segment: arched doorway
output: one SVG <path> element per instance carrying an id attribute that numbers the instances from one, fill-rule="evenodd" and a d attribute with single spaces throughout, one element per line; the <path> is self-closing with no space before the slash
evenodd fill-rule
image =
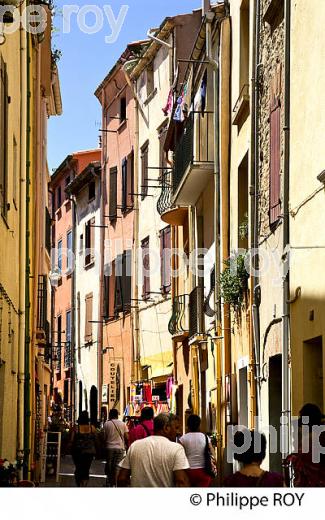
<path id="1" fill-rule="evenodd" d="M 98 411 L 98 392 L 96 387 L 92 386 L 90 390 L 90 420 L 91 424 L 96 425 L 97 425 L 98 419 L 97 415 Z"/>

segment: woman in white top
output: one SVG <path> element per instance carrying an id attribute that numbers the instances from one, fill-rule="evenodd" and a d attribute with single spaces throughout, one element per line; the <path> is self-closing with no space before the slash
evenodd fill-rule
<path id="1" fill-rule="evenodd" d="M 179 439 L 179 441 L 185 449 L 186 454 L 190 467 L 188 474 L 191 486 L 192 487 L 209 487 L 212 479 L 205 470 L 207 437 L 204 433 L 200 432 L 201 418 L 197 415 L 190 415 L 187 422 L 188 432 Z"/>

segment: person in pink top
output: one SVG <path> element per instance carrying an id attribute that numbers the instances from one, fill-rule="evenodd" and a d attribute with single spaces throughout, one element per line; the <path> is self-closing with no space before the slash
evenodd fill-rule
<path id="1" fill-rule="evenodd" d="M 143 439 L 149 436 L 153 435 L 154 423 L 153 425 L 154 410 L 150 407 L 144 407 L 141 412 L 140 424 L 130 430 L 129 435 L 129 447 L 134 441 L 138 440 Z"/>

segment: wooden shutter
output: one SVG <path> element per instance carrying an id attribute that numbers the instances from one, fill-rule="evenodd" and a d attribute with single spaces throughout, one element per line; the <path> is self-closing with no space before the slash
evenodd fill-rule
<path id="1" fill-rule="evenodd" d="M 280 92 L 280 72 L 277 73 L 271 85 L 270 110 L 270 168 L 269 191 L 269 220 L 271 226 L 275 224 L 280 216 L 281 210 L 280 174 L 281 166 L 281 115 Z"/>
<path id="2" fill-rule="evenodd" d="M 131 250 L 128 250 L 123 253 L 123 266 L 122 289 L 123 312 L 130 311 L 131 301 L 131 278 L 132 280 L 131 273 Z"/>
<path id="3" fill-rule="evenodd" d="M 128 175 L 127 182 L 127 204 L 128 208 L 133 208 L 134 200 L 134 194 L 133 196 L 134 190 L 134 152 L 133 149 L 131 153 L 129 156 L 128 162 L 127 177 Z"/>
<path id="4" fill-rule="evenodd" d="M 95 257 L 95 232 L 96 228 L 94 227 L 95 225 L 95 217 L 93 217 L 90 222 L 90 248 L 91 262 L 93 262 Z"/>
<path id="5" fill-rule="evenodd" d="M 162 292 L 166 294 L 166 293 L 170 292 L 171 288 L 171 252 L 170 254 L 171 246 L 171 229 L 169 225 L 168 227 L 160 231 L 160 245 L 161 267 L 161 288 Z"/>
<path id="6" fill-rule="evenodd" d="M 108 320 L 110 316 L 109 311 L 109 285 L 110 278 L 108 275 L 104 275 L 104 299 L 103 314 L 103 318 L 107 320 Z"/>
<path id="7" fill-rule="evenodd" d="M 147 142 L 142 149 L 141 162 L 141 169 L 142 173 L 141 178 L 141 191 L 142 197 L 141 195 L 142 200 L 147 196 L 148 192 L 148 157 L 149 145 Z"/>
<path id="8" fill-rule="evenodd" d="M 122 289 L 123 267 L 123 255 L 119 255 L 116 259 L 115 264 L 115 277 L 116 281 L 115 286 L 115 313 L 116 315 L 123 310 L 123 293 Z"/>
<path id="9" fill-rule="evenodd" d="M 115 287 L 116 283 L 115 272 L 115 260 L 113 260 L 111 266 L 111 271 L 109 277 L 109 305 L 108 303 L 109 317 L 110 319 L 114 317 L 115 313 Z"/>
<path id="10" fill-rule="evenodd" d="M 114 167 L 110 169 L 109 194 L 109 215 L 110 221 L 115 221 L 117 216 L 117 176 L 118 172 L 117 167 Z"/>
<path id="11" fill-rule="evenodd" d="M 7 191 L 8 169 L 8 83 L 6 65 L 0 55 L 0 200 L 1 212 L 5 215 L 7 212 Z"/>
<path id="12" fill-rule="evenodd" d="M 92 342 L 92 324 L 91 322 L 93 318 L 93 294 L 91 293 L 86 296 L 85 301 L 86 312 L 85 313 L 85 342 L 88 343 Z"/>
<path id="13" fill-rule="evenodd" d="M 124 213 L 127 209 L 128 203 L 127 205 L 128 199 L 128 162 L 126 158 L 124 158 L 122 162 L 122 210 Z"/>
<path id="14" fill-rule="evenodd" d="M 163 173 L 164 169 L 168 168 L 168 165 L 166 159 L 166 153 L 164 149 L 165 144 L 167 135 L 167 131 L 168 127 L 164 126 L 161 130 L 159 134 L 159 139 L 160 159 L 160 168 L 161 168 L 159 177 L 161 177 Z"/>
<path id="15" fill-rule="evenodd" d="M 91 250 L 90 252 L 91 246 L 91 230 L 90 223 L 91 225 L 91 220 L 85 224 L 85 266 L 88 266 L 91 262 Z"/>
<path id="16" fill-rule="evenodd" d="M 143 276 L 143 295 L 142 295 L 144 299 L 148 299 L 150 296 L 150 265 L 149 242 L 149 237 L 147 237 L 147 238 L 143 240 L 141 245 L 142 249 L 142 254 Z"/>

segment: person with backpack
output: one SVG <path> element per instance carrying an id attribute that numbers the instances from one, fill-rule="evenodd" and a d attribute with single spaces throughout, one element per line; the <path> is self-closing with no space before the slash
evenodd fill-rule
<path id="1" fill-rule="evenodd" d="M 124 458 L 127 445 L 128 447 L 128 429 L 125 423 L 118 419 L 118 409 L 111 409 L 109 413 L 109 418 L 104 425 L 104 433 L 106 452 L 106 467 L 107 483 L 108 487 L 116 487 L 117 471 L 120 461 Z"/>
<path id="2" fill-rule="evenodd" d="M 154 410 L 150 407 L 146 407 L 141 410 L 140 424 L 136 426 L 130 430 L 129 435 L 129 448 L 132 443 L 136 441 L 153 435 L 154 431 L 154 420 L 153 422 L 154 414 Z"/>
<path id="3" fill-rule="evenodd" d="M 75 464 L 75 480 L 78 487 L 86 487 L 88 484 L 91 464 L 96 454 L 96 430 L 94 426 L 89 424 L 89 416 L 87 411 L 82 411 L 78 420 L 78 426 L 72 429 L 70 441 L 71 445 L 71 452 L 74 464 Z"/>

